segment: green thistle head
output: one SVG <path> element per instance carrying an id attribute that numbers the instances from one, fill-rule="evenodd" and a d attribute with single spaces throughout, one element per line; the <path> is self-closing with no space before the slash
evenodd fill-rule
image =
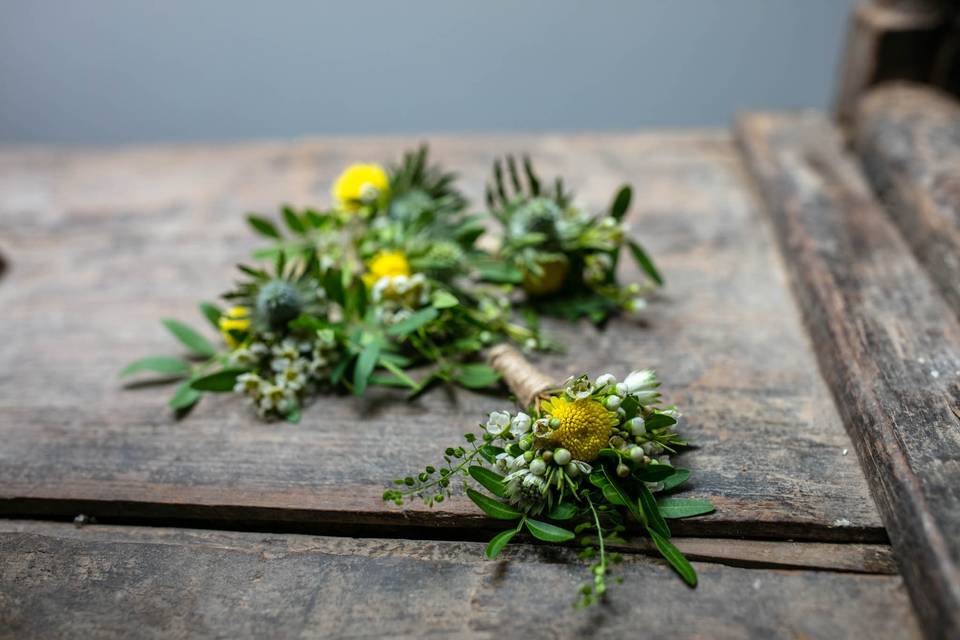
<path id="1" fill-rule="evenodd" d="M 549 241 L 555 240 L 557 235 L 556 223 L 562 214 L 562 210 L 553 199 L 545 197 L 536 197 L 522 202 L 512 211 L 509 220 L 509 230 L 512 236 L 520 236 L 530 233 L 543 233 Z"/>
<path id="2" fill-rule="evenodd" d="M 275 279 L 266 283 L 260 290 L 256 299 L 256 310 L 258 318 L 272 330 L 279 330 L 285 328 L 287 323 L 299 316 L 304 306 L 302 296 L 294 284 L 282 279 Z"/>

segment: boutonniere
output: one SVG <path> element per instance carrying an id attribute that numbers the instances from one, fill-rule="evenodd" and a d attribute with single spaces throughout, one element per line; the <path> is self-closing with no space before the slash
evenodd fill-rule
<path id="1" fill-rule="evenodd" d="M 671 464 L 671 456 L 689 445 L 675 430 L 680 414 L 674 406 L 661 406 L 660 383 L 652 370 L 635 370 L 620 380 L 610 373 L 591 379 L 584 375 L 569 379 L 561 387 L 543 390 L 545 379 L 509 347 L 499 347 L 491 353 L 492 361 L 527 408 L 517 411 L 508 410 L 491 412 L 477 433 L 466 433 L 463 444 L 446 448 L 441 460 L 412 476 L 394 480 L 396 487 L 385 491 L 383 498 L 401 507 L 405 500 L 420 499 L 431 506 L 451 495 L 457 481 L 462 478 L 466 495 L 487 515 L 510 525 L 488 542 L 485 554 L 493 560 L 513 538 L 522 532 L 545 542 L 567 543 L 579 538 L 581 557 L 590 561 L 590 580 L 580 589 L 578 604 L 587 606 L 601 597 L 607 588 L 607 574 L 620 557 L 609 548 L 640 528 L 685 582 L 694 587 L 698 579 L 692 566 L 673 544 L 667 520 L 706 514 L 715 509 L 709 501 L 677 498 L 668 495 L 687 480 L 691 472 Z"/>

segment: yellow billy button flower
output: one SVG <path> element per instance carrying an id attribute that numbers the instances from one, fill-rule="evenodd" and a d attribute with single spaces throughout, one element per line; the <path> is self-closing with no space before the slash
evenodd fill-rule
<path id="1" fill-rule="evenodd" d="M 553 397 L 541 404 L 541 409 L 552 418 L 558 420 L 559 424 L 550 435 L 550 439 L 569 451 L 574 459 L 590 462 L 596 459 L 601 449 L 607 447 L 613 428 L 617 423 L 616 414 L 608 410 L 598 401 L 591 398 L 570 401 L 562 397 Z"/>
<path id="2" fill-rule="evenodd" d="M 370 205 L 384 202 L 389 192 L 389 179 L 383 168 L 376 164 L 352 164 L 338 178 L 333 186 L 332 195 L 337 205 L 344 210 L 355 212 L 365 205 Z"/>
<path id="3" fill-rule="evenodd" d="M 231 349 L 235 349 L 238 345 L 236 338 L 232 335 L 231 331 L 247 331 L 251 325 L 250 315 L 250 311 L 247 307 L 241 306 L 234 306 L 226 311 L 220 318 L 218 322 L 220 330 L 226 342 Z"/>
<path id="4" fill-rule="evenodd" d="M 552 257 L 538 262 L 543 272 L 538 275 L 528 272 L 524 274 L 522 287 L 528 294 L 536 296 L 543 296 L 555 293 L 560 290 L 566 278 L 569 268 L 569 264 L 565 257 Z"/>
<path id="5" fill-rule="evenodd" d="M 409 277 L 411 273 L 409 264 L 404 254 L 398 251 L 381 251 L 374 256 L 367 264 L 368 271 L 362 277 L 364 282 L 368 288 L 372 288 L 381 278 L 401 276 Z"/>

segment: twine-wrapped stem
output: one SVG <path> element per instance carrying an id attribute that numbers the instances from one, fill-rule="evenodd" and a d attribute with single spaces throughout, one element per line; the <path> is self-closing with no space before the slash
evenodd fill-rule
<path id="1" fill-rule="evenodd" d="M 515 396 L 522 407 L 526 408 L 541 398 L 550 390 L 557 388 L 558 384 L 554 379 L 535 368 L 519 351 L 509 344 L 500 344 L 488 349 L 486 353 L 486 358 L 490 366 L 502 376 L 508 387 Z"/>

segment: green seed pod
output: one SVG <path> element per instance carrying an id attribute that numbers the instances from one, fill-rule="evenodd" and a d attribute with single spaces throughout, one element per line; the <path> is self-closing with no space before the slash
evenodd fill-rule
<path id="1" fill-rule="evenodd" d="M 616 472 L 619 477 L 627 477 L 630 473 L 630 469 L 625 464 L 621 463 L 617 467 Z"/>
<path id="2" fill-rule="evenodd" d="M 261 288 L 256 298 L 256 309 L 258 318 L 272 330 L 280 330 L 285 328 L 287 323 L 299 316 L 303 308 L 302 298 L 297 288 L 286 280 L 271 280 Z"/>

